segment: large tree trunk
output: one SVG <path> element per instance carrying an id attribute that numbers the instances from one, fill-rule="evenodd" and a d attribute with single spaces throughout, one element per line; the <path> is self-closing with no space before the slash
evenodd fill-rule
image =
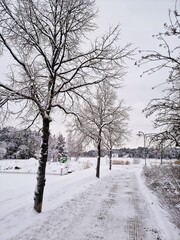
<path id="1" fill-rule="evenodd" d="M 101 146 L 99 142 L 98 144 L 98 155 L 97 162 L 96 175 L 97 178 L 100 178 L 100 162 L 101 150 Z"/>
<path id="2" fill-rule="evenodd" d="M 49 124 L 50 122 L 48 118 L 44 118 L 46 119 L 43 119 L 42 138 L 41 151 L 41 156 L 39 161 L 39 165 L 37 175 L 37 184 L 36 189 L 34 193 L 34 208 L 39 214 L 42 210 L 43 194 L 44 190 L 45 182 L 46 181 L 45 176 L 46 165 L 48 153 L 48 149 L 49 131 Z"/>
<path id="3" fill-rule="evenodd" d="M 110 157 L 109 164 L 109 170 L 113 169 L 112 168 L 112 149 L 110 149 L 109 154 L 109 159 Z"/>
<path id="4" fill-rule="evenodd" d="M 100 165 L 101 151 L 101 129 L 99 132 L 99 139 L 97 148 L 98 152 L 97 164 L 96 173 L 96 177 L 99 178 L 100 178 Z"/>

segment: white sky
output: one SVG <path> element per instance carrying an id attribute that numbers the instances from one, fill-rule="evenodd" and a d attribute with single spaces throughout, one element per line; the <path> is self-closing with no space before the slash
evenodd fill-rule
<path id="1" fill-rule="evenodd" d="M 143 50 L 153 50 L 157 49 L 159 43 L 157 39 L 151 36 L 164 31 L 163 24 L 168 21 L 168 9 L 174 9 L 175 4 L 175 0 L 102 0 L 97 0 L 97 4 L 99 9 L 99 18 L 97 19 L 99 27 L 105 32 L 109 25 L 115 25 L 120 24 L 121 28 L 121 37 L 120 44 L 131 43 L 133 44 L 133 48 L 137 48 Z M 128 64 L 127 74 L 124 79 L 124 88 L 119 90 L 119 96 L 125 100 L 126 104 L 132 107 L 133 109 L 130 113 L 130 129 L 132 129 L 132 135 L 126 146 L 134 147 L 143 146 L 143 141 L 142 137 L 137 137 L 138 130 L 148 133 L 154 132 L 153 128 L 152 119 L 146 119 L 141 110 L 147 105 L 150 99 L 161 96 L 162 95 L 161 88 L 152 89 L 152 87 L 157 85 L 165 80 L 167 73 L 161 72 L 148 76 L 140 77 L 144 69 L 133 65 L 135 61 L 133 61 Z M 134 57 L 139 60 L 140 56 L 137 55 Z M 148 65 L 144 67 L 148 70 Z"/>
<path id="2" fill-rule="evenodd" d="M 132 48 L 137 48 L 143 50 L 156 50 L 159 43 L 152 35 L 163 31 L 163 24 L 168 21 L 168 9 L 174 9 L 175 0 L 96 0 L 99 11 L 99 17 L 95 20 L 99 27 L 98 32 L 102 33 L 108 30 L 109 26 L 120 24 L 121 28 L 121 38 L 118 43 L 123 46 L 127 43 L 131 43 L 133 44 Z M 141 110 L 146 106 L 151 99 L 162 95 L 161 89 L 159 87 L 152 91 L 152 87 L 157 85 L 165 80 L 167 73 L 158 73 L 148 76 L 140 77 L 144 69 L 134 66 L 135 60 L 127 63 L 127 73 L 124 79 L 124 88 L 119 90 L 119 98 L 124 99 L 127 105 L 133 109 L 130 113 L 130 122 L 129 126 L 132 131 L 132 135 L 130 139 L 126 144 L 126 147 L 136 147 L 144 145 L 142 137 L 138 137 L 137 134 L 139 130 L 145 133 L 150 133 L 154 131 L 152 123 L 150 119 L 146 119 Z M 57 134 L 60 132 L 65 135 L 65 126 L 58 121 L 60 120 L 55 120 L 52 124 L 52 132 Z M 4 58 L 0 58 L 0 62 L 1 76 L 5 66 Z M 136 55 L 135 58 L 139 59 L 141 55 Z M 147 65 L 145 69 L 149 69 Z"/>

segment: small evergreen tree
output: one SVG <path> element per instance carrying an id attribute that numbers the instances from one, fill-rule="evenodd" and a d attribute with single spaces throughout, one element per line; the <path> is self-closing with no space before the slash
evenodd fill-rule
<path id="1" fill-rule="evenodd" d="M 58 159 L 62 158 L 60 157 L 65 157 L 66 156 L 65 147 L 65 143 L 66 145 L 65 139 L 62 134 L 59 134 L 57 141 L 56 150 L 57 148 Z"/>

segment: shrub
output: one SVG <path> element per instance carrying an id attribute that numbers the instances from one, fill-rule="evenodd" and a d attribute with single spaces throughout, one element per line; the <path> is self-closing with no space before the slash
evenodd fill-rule
<path id="1" fill-rule="evenodd" d="M 180 160 L 178 160 L 173 163 L 176 164 L 180 165 Z"/>
<path id="2" fill-rule="evenodd" d="M 130 163 L 127 159 L 126 161 L 120 160 L 113 160 L 112 163 L 114 165 L 129 165 Z"/>
<path id="3" fill-rule="evenodd" d="M 133 158 L 133 164 L 139 164 L 140 163 L 140 159 L 138 158 Z"/>
<path id="4" fill-rule="evenodd" d="M 125 161 L 125 165 L 130 165 L 130 163 L 127 159 L 127 161 Z"/>

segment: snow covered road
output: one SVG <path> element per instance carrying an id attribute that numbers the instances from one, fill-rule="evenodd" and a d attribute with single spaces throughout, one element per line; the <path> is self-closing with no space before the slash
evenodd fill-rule
<path id="1" fill-rule="evenodd" d="M 155 196 L 153 196 L 145 186 L 141 178 L 139 166 L 133 165 L 127 166 L 115 166 L 111 172 L 102 169 L 102 176 L 100 180 L 96 179 L 94 170 L 90 169 L 70 175 L 58 178 L 57 176 L 49 180 L 45 194 L 43 213 L 37 214 L 30 210 L 31 206 L 29 201 L 20 207 L 7 209 L 8 213 L 0 216 L 0 223 L 2 235 L 0 239 L 25 240 L 93 240 L 97 239 L 112 240 L 179 240 L 178 230 L 169 221 L 167 217 L 167 213 L 161 209 Z M 23 197 L 27 197 L 27 192 Z M 1 203 L 5 202 L 5 198 Z M 9 206 L 13 205 L 9 202 Z"/>

